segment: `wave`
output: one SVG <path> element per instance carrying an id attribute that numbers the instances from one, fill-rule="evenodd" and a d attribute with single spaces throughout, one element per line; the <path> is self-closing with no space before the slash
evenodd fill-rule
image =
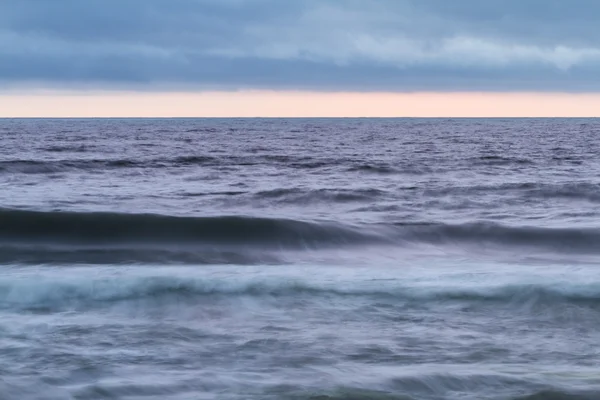
<path id="1" fill-rule="evenodd" d="M 453 186 L 429 189 L 425 189 L 427 195 L 432 197 L 441 196 L 456 195 L 455 196 L 491 194 L 497 195 L 500 192 L 522 195 L 523 198 L 528 198 L 536 200 L 543 199 L 562 199 L 583 200 L 593 202 L 600 202 L 600 184 L 585 182 L 570 182 L 547 184 L 549 183 L 525 182 L 519 182 L 517 183 L 507 183 L 495 185 Z"/>
<path id="2" fill-rule="evenodd" d="M 316 395 L 315 390 L 305 394 L 300 389 L 294 398 L 300 400 L 312 400 L 316 399 L 331 400 L 398 400 L 439 399 L 488 398 L 508 400 L 587 400 L 600 398 L 600 390 L 575 391 L 557 388 L 545 389 L 528 389 L 528 387 L 541 385 L 532 383 L 525 380 L 513 379 L 501 375 L 467 376 L 440 375 L 434 376 L 422 376 L 403 379 L 397 379 L 392 390 L 372 390 L 350 387 L 340 388 L 333 391 L 322 391 L 322 394 Z M 523 395 L 508 394 L 515 393 L 531 392 Z M 489 396 L 490 392 L 496 393 L 494 397 Z M 480 397 L 475 397 L 472 393 L 477 393 Z"/>
<path id="3" fill-rule="evenodd" d="M 600 254 L 600 228 L 554 228 L 500 225 L 492 223 L 445 224 L 441 223 L 376 223 L 357 225 L 347 225 L 326 221 L 322 222 L 260 217 L 232 216 L 185 217 L 150 214 L 52 212 L 0 209 L 0 262 L 45 260 L 58 259 L 68 261 L 67 254 L 71 254 L 75 260 L 105 260 L 146 262 L 154 258 L 161 263 L 171 257 L 174 261 L 195 260 L 201 263 L 219 259 L 215 254 L 251 254 L 258 251 L 311 250 L 372 245 L 403 248 L 418 245 L 506 250 L 541 250 L 554 253 Z M 258 259 L 253 255 L 249 260 Z"/>
<path id="4" fill-rule="evenodd" d="M 592 391 L 578 392 L 556 389 L 547 389 L 545 390 L 541 390 L 531 394 L 513 397 L 513 398 L 509 400 L 588 400 L 598 398 L 600 398 L 600 390 Z"/>
<path id="5" fill-rule="evenodd" d="M 127 168 L 144 166 L 146 163 L 142 161 L 124 160 L 126 159 L 104 160 L 90 159 L 88 160 L 50 160 L 46 161 L 30 160 L 22 160 L 0 161 L 0 172 L 8 173 L 37 174 L 45 174 L 67 172 L 82 170 L 88 171 L 121 168 Z"/>
<path id="6" fill-rule="evenodd" d="M 40 149 L 47 152 L 63 153 L 61 152 L 75 152 L 79 153 L 88 151 L 85 145 L 66 145 L 62 146 L 58 145 L 54 145 L 52 146 L 47 147 Z"/>
<path id="7" fill-rule="evenodd" d="M 114 243 L 169 244 L 184 245 L 188 244 L 233 245 L 257 245 L 283 247 L 318 247 L 322 245 L 357 243 L 374 240 L 377 236 L 349 227 L 331 223 L 319 223 L 285 219 L 236 216 L 192 217 L 184 217 L 150 214 L 90 213 L 64 212 L 49 212 L 0 209 L 0 242 L 17 243 L 107 244 Z"/>
<path id="8" fill-rule="evenodd" d="M 542 308 L 553 309 L 562 304 L 596 308 L 600 306 L 600 284 L 531 284 L 483 285 L 475 287 L 427 286 L 412 285 L 399 282 L 384 284 L 378 281 L 362 281 L 321 283 L 317 281 L 291 279 L 283 277 L 257 278 L 234 276 L 219 278 L 178 277 L 172 276 L 121 277 L 81 279 L 66 275 L 60 279 L 49 279 L 39 276 L 32 278 L 0 278 L 0 308 L 9 309 L 36 308 L 58 308 L 137 300 L 147 300 L 163 302 L 198 299 L 206 297 L 246 297 L 275 299 L 289 297 L 306 296 L 317 300 L 334 297 L 370 297 L 399 306 L 412 307 L 423 307 L 429 304 L 452 303 L 474 306 L 505 306 L 516 309 L 538 311 Z"/>
<path id="9" fill-rule="evenodd" d="M 530 194 L 536 197 L 547 199 L 560 198 L 584 200 L 592 202 L 600 202 L 600 185 L 596 184 L 583 182 L 584 183 L 569 183 L 558 185 L 539 185 L 538 187 L 530 189 Z"/>
<path id="10" fill-rule="evenodd" d="M 119 159 L 85 158 L 36 160 L 28 159 L 17 159 L 0 161 L 0 172 L 9 173 L 37 174 L 76 171 L 98 171 L 123 168 L 172 168 L 196 166 L 210 166 L 214 167 L 225 166 L 244 166 L 267 165 L 293 169 L 306 170 L 335 167 L 346 167 L 347 171 L 380 174 L 392 174 L 396 173 L 411 174 L 420 174 L 426 172 L 427 168 L 410 165 L 395 166 L 380 164 L 366 164 L 363 160 L 355 158 L 318 157 L 269 154 L 223 155 L 216 156 L 212 155 L 198 154 L 170 157 L 162 157 L 143 159 Z M 87 152 L 86 147 L 60 147 L 56 146 L 45 150 L 53 154 L 81 152 Z"/>
<path id="11" fill-rule="evenodd" d="M 72 160 L 68 159 L 58 160 L 16 160 L 0 161 L 0 172 L 7 173 L 36 174 L 44 174 L 66 172 L 87 171 L 100 171 L 117 169 L 136 168 L 154 168 L 200 166 L 211 166 L 228 165 L 226 160 L 222 160 L 214 157 L 206 156 L 182 156 L 173 158 L 160 158 L 143 160 L 115 159 L 80 159 Z"/>
<path id="12" fill-rule="evenodd" d="M 297 188 L 292 188 L 288 189 L 278 189 L 263 191 L 256 193 L 254 197 L 257 199 L 271 199 L 288 204 L 303 204 L 319 202 L 332 203 L 330 202 L 338 203 L 355 202 L 372 201 L 388 194 L 384 191 L 370 188 L 358 189 L 322 189 L 308 190 Z"/>
<path id="13" fill-rule="evenodd" d="M 137 159 L 70 159 L 48 160 L 17 159 L 0 161 L 0 172 L 7 173 L 38 174 L 77 171 L 97 171 L 126 168 L 172 168 L 196 166 L 237 166 L 274 165 L 296 169 L 311 169 L 339 165 L 347 160 L 329 159 L 316 159 L 309 157 L 302 157 L 282 155 L 223 156 L 217 157 L 206 155 L 189 155 L 167 158 Z M 54 149 L 54 153 L 62 151 Z"/>
<path id="14" fill-rule="evenodd" d="M 461 169 L 477 167 L 505 167 L 516 166 L 521 167 L 535 164 L 533 160 L 495 156 L 487 156 L 465 159 L 463 163 L 436 169 L 425 163 L 409 163 L 404 161 L 386 162 L 370 162 L 359 156 L 347 157 L 319 157 L 283 154 L 262 154 L 259 147 L 249 153 L 239 155 L 223 154 L 193 154 L 168 157 L 161 157 L 125 159 L 107 159 L 97 152 L 96 157 L 91 159 L 93 152 L 85 146 L 54 146 L 43 149 L 52 158 L 62 154 L 70 154 L 71 158 L 42 160 L 36 159 L 16 159 L 0 161 L 0 172 L 7 173 L 37 174 L 76 171 L 99 171 L 123 168 L 177 168 L 197 166 L 202 167 L 224 167 L 273 166 L 295 170 L 331 169 L 337 168 L 341 171 L 377 175 L 420 175 L 435 172 L 448 172 L 449 168 Z M 79 158 L 76 154 L 90 154 L 90 158 Z"/>
<path id="15" fill-rule="evenodd" d="M 494 155 L 488 155 L 484 156 L 476 157 L 468 159 L 470 165 L 476 165 L 501 166 L 516 164 L 521 164 L 519 165 L 528 164 L 534 164 L 534 161 L 532 159 L 512 157 L 506 157 Z"/>
<path id="16" fill-rule="evenodd" d="M 377 174 L 390 174 L 399 173 L 400 171 L 388 165 L 366 164 L 362 164 L 351 167 L 347 170 L 354 172 L 361 172 Z"/>
<path id="17" fill-rule="evenodd" d="M 193 249 L 164 246 L 157 248 L 128 246 L 104 246 L 104 248 L 91 248 L 72 246 L 56 246 L 12 245 L 0 244 L 0 264 L 39 265 L 130 265 L 134 264 L 157 265 L 258 265 L 280 265 L 285 264 L 285 260 L 274 252 L 245 250 L 200 248 Z"/>
<path id="18" fill-rule="evenodd" d="M 495 223 L 483 222 L 452 225 L 435 223 L 427 224 L 399 224 L 399 228 L 403 229 L 406 233 L 404 237 L 414 241 L 432 244 L 487 245 L 515 248 L 537 248 L 554 252 L 574 252 L 592 254 L 600 252 L 600 228 L 558 228 L 523 226 L 508 226 Z"/>
<path id="19" fill-rule="evenodd" d="M 102 264 L 123 263 L 246 264 L 278 262 L 282 260 L 275 253 L 285 250 L 304 250 L 336 247 L 352 244 L 379 243 L 385 239 L 375 233 L 361 232 L 359 228 L 330 223 L 321 223 L 284 219 L 236 216 L 184 217 L 148 214 L 50 212 L 0 209 L 0 263 L 53 264 L 70 263 Z"/>

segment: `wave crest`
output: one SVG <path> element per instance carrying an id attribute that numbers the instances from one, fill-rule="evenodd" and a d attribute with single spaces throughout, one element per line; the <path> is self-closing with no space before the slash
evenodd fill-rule
<path id="1" fill-rule="evenodd" d="M 172 301 L 218 296 L 230 298 L 240 297 L 273 298 L 308 296 L 312 298 L 343 297 L 370 297 L 399 306 L 424 306 L 428 304 L 457 303 L 473 306 L 495 305 L 530 310 L 542 307 L 553 308 L 561 304 L 600 307 L 600 284 L 531 284 L 485 285 L 477 287 L 417 286 L 401 282 L 385 285 L 372 281 L 323 283 L 278 277 L 266 278 L 233 277 L 221 278 L 199 278 L 163 276 L 81 280 L 68 277 L 60 280 L 11 278 L 0 279 L 0 309 L 83 307 L 101 303 L 111 303 L 131 300 Z"/>
<path id="2" fill-rule="evenodd" d="M 223 260 L 236 260 L 235 253 L 238 260 L 262 260 L 252 252 L 299 250 L 315 250 L 353 246 L 357 247 L 370 245 L 389 246 L 401 249 L 417 246 L 457 247 L 468 250 L 476 249 L 504 251 L 526 251 L 535 250 L 547 252 L 591 255 L 600 254 L 600 230 L 593 228 L 554 228 L 500 225 L 491 223 L 446 224 L 442 223 L 376 223 L 356 225 L 345 225 L 336 223 L 260 217 L 235 216 L 188 217 L 151 214 L 48 212 L 0 209 L 0 262 L 27 261 L 33 263 L 54 258 L 68 262 L 70 253 L 74 258 L 70 261 L 103 260 L 110 263 L 132 261 L 148 262 L 153 259 L 160 262 L 173 261 L 207 263 L 220 260 L 219 255 L 228 255 Z"/>
<path id="3" fill-rule="evenodd" d="M 365 241 L 374 236 L 349 227 L 344 227 L 331 223 L 317 223 L 286 219 L 234 216 L 196 217 L 184 217 L 149 214 L 47 212 L 13 210 L 0 210 L 0 240 L 4 242 L 31 243 L 107 244 L 114 243 L 169 244 L 183 245 L 187 244 L 272 245 L 287 247 L 302 247 Z"/>

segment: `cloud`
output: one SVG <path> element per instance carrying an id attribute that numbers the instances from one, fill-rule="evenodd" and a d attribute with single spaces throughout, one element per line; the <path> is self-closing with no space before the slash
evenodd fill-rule
<path id="1" fill-rule="evenodd" d="M 600 15 L 600 2 L 592 0 L 370 0 L 21 0 L 0 2 L 0 85 L 7 87 L 93 87 L 147 90 L 154 89 L 202 90 L 283 89 L 376 91 L 457 90 L 522 91 L 600 91 L 600 34 L 595 16 Z"/>

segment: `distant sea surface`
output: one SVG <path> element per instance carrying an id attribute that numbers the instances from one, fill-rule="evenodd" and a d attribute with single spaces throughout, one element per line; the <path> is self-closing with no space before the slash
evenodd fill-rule
<path id="1" fill-rule="evenodd" d="M 282 399 L 523 400 L 600 399 L 600 121 L 593 119 L 0 119 L 0 400 L 127 399 Z"/>

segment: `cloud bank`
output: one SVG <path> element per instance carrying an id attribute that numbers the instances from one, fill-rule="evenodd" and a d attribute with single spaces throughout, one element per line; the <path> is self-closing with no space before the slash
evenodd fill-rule
<path id="1" fill-rule="evenodd" d="M 341 91 L 522 91 L 600 92 L 600 31 L 597 27 L 600 3 L 596 0 L 284 0 L 19 0 L 0 2 L 0 87 L 107 88 L 142 90 L 228 90 L 251 89 Z"/>

